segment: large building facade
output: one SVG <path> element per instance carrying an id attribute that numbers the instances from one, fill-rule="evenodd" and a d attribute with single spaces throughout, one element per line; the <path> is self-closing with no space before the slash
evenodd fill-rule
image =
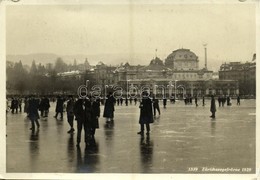
<path id="1" fill-rule="evenodd" d="M 93 78 L 94 82 L 102 87 L 109 86 L 117 86 L 122 87 L 124 95 L 131 88 L 138 91 L 138 94 L 144 90 L 143 88 L 149 89 L 150 93 L 156 93 L 170 95 L 174 95 L 180 97 L 184 97 L 185 95 L 198 96 L 205 96 L 213 94 L 218 95 L 235 95 L 239 94 L 239 86 L 237 80 L 219 80 L 213 78 L 213 71 L 207 70 L 206 66 L 200 70 L 198 56 L 193 52 L 188 49 L 179 49 L 174 51 L 166 57 L 165 62 L 156 56 L 147 66 L 131 65 L 128 63 L 122 64 L 116 67 L 108 66 L 101 62 L 95 67 L 93 71 L 87 71 L 85 79 Z"/>
<path id="2" fill-rule="evenodd" d="M 122 64 L 118 66 L 109 66 L 101 62 L 94 66 L 90 67 L 84 72 L 77 73 L 77 77 L 84 83 L 87 81 L 89 86 L 99 86 L 100 88 L 105 89 L 105 87 L 121 87 L 124 95 L 131 89 L 135 89 L 139 95 L 144 89 L 148 90 L 152 93 L 169 95 L 170 96 L 174 95 L 181 98 L 187 95 L 195 96 L 224 95 L 236 96 L 236 95 L 241 94 L 241 83 L 250 83 L 250 92 L 255 93 L 255 63 L 250 63 L 247 65 L 242 65 L 238 63 L 224 64 L 220 67 L 219 76 L 219 80 L 213 72 L 204 67 L 199 69 L 199 60 L 197 55 L 188 49 L 177 49 L 167 56 L 168 57 L 164 61 L 157 57 L 151 60 L 147 66 L 142 65 L 132 65 L 128 63 Z M 241 72 L 243 72 L 243 80 L 237 78 L 241 76 Z M 72 75 L 64 73 L 67 76 Z M 103 89 L 102 92 L 105 93 Z"/>
<path id="3" fill-rule="evenodd" d="M 256 67 L 255 56 L 254 54 L 253 59 L 251 62 L 242 63 L 240 62 L 235 62 L 225 63 L 221 65 L 219 72 L 219 79 L 222 80 L 228 80 L 232 79 L 233 80 L 237 80 L 239 83 L 239 91 L 241 95 L 246 95 L 255 96 L 256 94 Z"/>

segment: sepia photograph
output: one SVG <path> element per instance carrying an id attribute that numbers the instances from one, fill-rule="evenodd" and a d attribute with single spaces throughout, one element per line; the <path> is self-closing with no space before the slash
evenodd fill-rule
<path id="1" fill-rule="evenodd" d="M 54 178 L 78 178 L 91 175 L 114 177 L 125 175 L 127 179 L 153 178 L 178 179 L 213 178 L 217 175 L 223 179 L 260 179 L 257 151 L 259 142 L 257 123 L 257 72 L 256 68 L 259 25 L 259 0 L 181 1 L 153 0 L 135 1 L 71 1 L 66 2 L 51 0 L 0 0 L 1 34 L 1 80 L 2 84 L 1 123 L 1 179 L 18 178 L 34 179 L 45 177 Z"/>

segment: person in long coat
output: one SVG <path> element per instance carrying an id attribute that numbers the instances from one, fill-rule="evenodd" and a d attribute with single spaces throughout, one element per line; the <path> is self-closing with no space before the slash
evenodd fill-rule
<path id="1" fill-rule="evenodd" d="M 240 96 L 238 94 L 237 99 L 237 105 L 240 105 Z"/>
<path id="2" fill-rule="evenodd" d="M 153 123 L 153 116 L 152 101 L 149 97 L 147 92 L 144 92 L 143 95 L 139 108 L 140 108 L 140 115 L 139 122 L 141 130 L 136 134 L 144 135 L 144 124 L 146 127 L 147 135 L 149 135 L 150 131 L 150 123 Z"/>
<path id="3" fill-rule="evenodd" d="M 61 118 L 62 120 L 63 118 L 63 107 L 64 101 L 59 95 L 57 98 L 56 109 L 55 108 L 56 114 L 54 117 L 54 118 L 58 118 L 57 117 L 60 112 Z"/>
<path id="4" fill-rule="evenodd" d="M 156 112 L 157 110 L 160 116 L 160 112 L 159 101 L 156 97 L 155 99 L 155 95 L 153 98 L 153 104 L 154 116 L 156 116 Z"/>
<path id="5" fill-rule="evenodd" d="M 108 122 L 113 121 L 114 116 L 114 112 L 115 108 L 114 110 L 115 99 L 112 94 L 111 91 L 108 96 L 107 94 L 107 98 L 105 103 L 103 117 L 107 118 L 106 119 L 107 124 Z"/>
<path id="6" fill-rule="evenodd" d="M 95 134 L 97 128 L 99 128 L 99 124 L 100 110 L 100 100 L 95 98 L 96 97 L 91 97 L 91 115 L 90 130 L 90 134 L 91 138 L 94 138 Z"/>
<path id="7" fill-rule="evenodd" d="M 50 106 L 50 102 L 48 97 L 44 97 L 43 100 L 43 111 L 44 111 L 43 115 L 44 117 L 48 117 L 49 110 Z"/>
<path id="8" fill-rule="evenodd" d="M 12 114 L 13 114 L 15 110 L 17 114 L 18 112 L 18 100 L 16 98 L 12 98 L 11 105 L 11 109 L 12 111 L 11 110 Z"/>
<path id="9" fill-rule="evenodd" d="M 40 126 L 40 125 L 38 121 L 39 117 L 38 111 L 39 105 L 39 101 L 37 98 L 36 100 L 34 96 L 31 96 L 30 100 L 28 102 L 28 117 L 31 121 L 32 126 L 31 129 L 34 133 L 35 129 L 35 122 L 37 126 L 38 129 Z"/>
<path id="10" fill-rule="evenodd" d="M 211 97 L 211 103 L 210 110 L 212 114 L 210 117 L 213 118 L 215 118 L 216 106 L 214 96 L 213 94 Z"/>
<path id="11" fill-rule="evenodd" d="M 85 132 L 85 134 L 84 132 L 85 142 L 87 144 L 89 140 L 90 131 L 91 113 L 91 103 L 89 99 L 87 98 L 85 99 L 78 99 L 75 104 L 73 110 L 76 118 L 75 119 L 77 122 L 77 146 L 79 147 L 81 140 L 81 133 L 83 127 Z"/>
<path id="12" fill-rule="evenodd" d="M 75 131 L 74 128 L 74 122 L 73 124 L 74 118 L 74 110 L 73 112 L 74 108 L 74 105 L 75 103 L 72 95 L 71 95 L 68 97 L 69 99 L 67 103 L 66 109 L 67 115 L 67 120 L 70 126 L 70 130 L 66 132 L 69 133 L 73 133 Z"/>
<path id="13" fill-rule="evenodd" d="M 166 108 L 167 102 L 167 98 L 165 96 L 163 99 L 163 104 L 164 108 Z"/>

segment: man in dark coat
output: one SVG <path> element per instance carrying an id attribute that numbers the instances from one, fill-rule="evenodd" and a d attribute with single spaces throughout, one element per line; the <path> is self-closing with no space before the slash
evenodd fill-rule
<path id="1" fill-rule="evenodd" d="M 82 128 L 84 128 L 85 134 L 85 143 L 87 144 L 89 140 L 90 131 L 91 113 L 91 103 L 89 99 L 87 98 L 85 99 L 78 99 L 76 102 L 73 110 L 76 118 L 75 118 L 77 122 L 77 144 L 78 148 L 81 141 L 81 134 Z"/>
<path id="2" fill-rule="evenodd" d="M 160 112 L 159 101 L 156 97 L 155 99 L 155 95 L 153 98 L 153 104 L 154 116 L 156 116 L 156 112 L 157 110 L 160 116 Z"/>
<path id="3" fill-rule="evenodd" d="M 150 98 L 149 97 L 147 92 L 144 92 L 143 95 L 142 100 L 139 107 L 140 109 L 140 114 L 139 123 L 141 127 L 141 131 L 136 134 L 144 135 L 144 125 L 146 125 L 146 129 L 147 133 L 145 134 L 149 135 L 150 131 L 150 123 L 153 123 L 153 115 L 152 102 Z"/>
<path id="4" fill-rule="evenodd" d="M 198 99 L 196 94 L 194 98 L 195 100 L 195 104 L 197 108 L 198 105 L 198 101 L 197 103 Z"/>
<path id="5" fill-rule="evenodd" d="M 115 99 L 112 94 L 111 91 L 108 96 L 107 94 L 107 98 L 105 103 L 103 117 L 107 118 L 106 119 L 107 124 L 108 122 L 113 121 L 114 115 L 114 109 Z"/>
<path id="6" fill-rule="evenodd" d="M 48 97 L 44 97 L 43 100 L 43 111 L 44 111 L 43 115 L 44 117 L 48 117 L 49 110 L 50 106 L 49 98 Z"/>
<path id="7" fill-rule="evenodd" d="M 67 120 L 70 126 L 70 130 L 66 133 L 72 133 L 74 132 L 74 128 L 73 124 L 74 126 L 73 120 L 74 122 L 74 110 L 73 112 L 74 108 L 74 105 L 75 103 L 72 95 L 68 97 L 69 99 L 67 103 L 66 109 L 67 115 Z"/>
<path id="8" fill-rule="evenodd" d="M 58 118 L 57 117 L 60 112 L 61 118 L 62 121 L 63 117 L 63 107 L 64 101 L 59 95 L 57 98 L 56 109 L 55 108 L 56 114 L 54 117 L 54 118 Z"/>
<path id="9" fill-rule="evenodd" d="M 98 127 L 99 129 L 99 120 L 98 122 L 100 115 L 100 100 L 95 98 L 96 97 L 91 97 L 91 115 L 90 130 L 90 135 L 93 140 L 95 133 L 95 132 Z"/>
<path id="10" fill-rule="evenodd" d="M 237 105 L 240 105 L 240 96 L 238 94 L 237 99 Z"/>
<path id="11" fill-rule="evenodd" d="M 210 117 L 213 118 L 215 118 L 216 106 L 214 96 L 213 94 L 211 97 L 211 103 L 210 110 L 212 114 Z"/>
<path id="12" fill-rule="evenodd" d="M 164 108 L 166 108 L 167 102 L 167 98 L 165 96 L 163 99 L 163 104 Z"/>
<path id="13" fill-rule="evenodd" d="M 39 127 L 40 126 L 38 121 L 39 117 L 38 111 L 39 105 L 39 101 L 37 98 L 36 100 L 34 96 L 31 96 L 31 97 L 28 103 L 28 117 L 31 121 L 32 126 L 31 129 L 34 133 L 35 129 L 35 122 L 37 126 L 38 129 Z"/>
<path id="14" fill-rule="evenodd" d="M 11 109 L 12 111 L 10 112 L 14 113 L 15 110 L 17 114 L 18 112 L 18 100 L 16 98 L 12 98 L 11 105 Z"/>

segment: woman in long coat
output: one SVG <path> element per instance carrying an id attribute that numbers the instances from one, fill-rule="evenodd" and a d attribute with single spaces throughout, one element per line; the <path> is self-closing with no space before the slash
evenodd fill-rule
<path id="1" fill-rule="evenodd" d="M 143 97 L 139 107 L 140 109 L 140 114 L 139 123 L 141 127 L 141 131 L 136 134 L 144 135 L 144 125 L 146 125 L 146 129 L 147 133 L 145 134 L 149 135 L 150 131 L 150 123 L 153 123 L 153 116 L 152 105 L 152 101 L 149 97 L 147 92 L 144 92 L 143 95 Z"/>
<path id="2" fill-rule="evenodd" d="M 113 93 L 109 93 L 105 102 L 104 111 L 103 118 L 104 116 L 107 120 L 108 123 L 110 120 L 113 121 L 114 115 L 114 111 L 115 99 L 112 94 Z"/>
<path id="3" fill-rule="evenodd" d="M 210 117 L 213 118 L 215 118 L 216 106 L 214 96 L 213 94 L 211 97 L 211 103 L 210 110 L 212 114 Z"/>

